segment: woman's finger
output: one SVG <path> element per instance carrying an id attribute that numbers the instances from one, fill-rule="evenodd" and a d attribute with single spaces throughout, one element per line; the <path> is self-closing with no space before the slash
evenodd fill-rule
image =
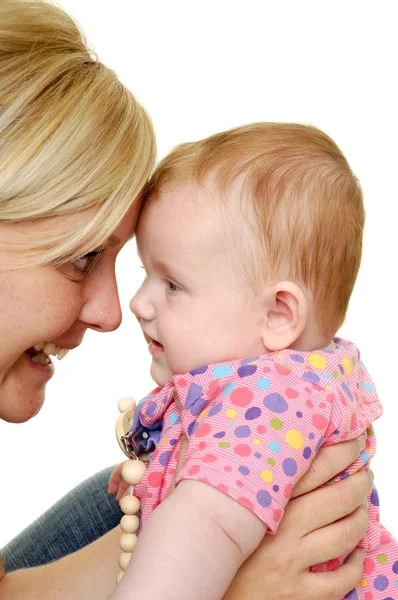
<path id="1" fill-rule="evenodd" d="M 284 518 L 280 526 L 284 531 L 290 528 L 295 535 L 300 537 L 345 517 L 354 511 L 366 501 L 371 487 L 369 479 L 365 472 L 361 471 L 337 483 L 313 491 L 290 501 L 286 509 Z"/>
<path id="2" fill-rule="evenodd" d="M 292 490 L 292 498 L 299 496 L 315 489 L 324 484 L 351 465 L 359 456 L 361 451 L 366 447 L 366 441 L 363 435 L 358 440 L 354 440 L 337 444 L 333 446 L 322 447 L 312 462 L 308 470 Z"/>
<path id="3" fill-rule="evenodd" d="M 306 600 L 322 598 L 324 600 L 340 600 L 346 596 L 349 592 L 357 586 L 361 579 L 363 574 L 363 566 L 365 555 L 364 550 L 356 549 L 349 557 L 346 563 L 333 572 L 321 573 L 309 573 L 304 583 L 304 590 L 308 589 L 308 595 L 296 597 L 306 599 Z"/>
<path id="4" fill-rule="evenodd" d="M 330 525 L 314 531 L 303 538 L 300 549 L 300 553 L 303 559 L 302 564 L 303 569 L 309 568 L 312 565 L 325 562 L 350 553 L 358 544 L 365 534 L 367 529 L 369 520 L 367 507 L 363 505 L 355 510 L 352 514 Z"/>

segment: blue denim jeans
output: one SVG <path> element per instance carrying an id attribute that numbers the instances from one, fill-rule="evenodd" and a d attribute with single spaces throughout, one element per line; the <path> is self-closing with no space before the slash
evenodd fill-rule
<path id="1" fill-rule="evenodd" d="M 36 566 L 51 562 L 83 547 L 100 537 L 118 525 L 123 515 L 115 498 L 107 493 L 108 479 L 114 467 L 110 467 L 98 473 L 79 485 L 53 506 L 1 550 L 1 554 L 6 572 L 10 572 L 18 569 Z"/>

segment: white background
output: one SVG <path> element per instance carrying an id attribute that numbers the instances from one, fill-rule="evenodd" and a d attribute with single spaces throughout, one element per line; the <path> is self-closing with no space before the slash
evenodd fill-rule
<path id="1" fill-rule="evenodd" d="M 375 379 L 386 413 L 377 425 L 379 452 L 373 463 L 382 504 L 382 522 L 398 536 L 396 447 L 398 407 L 395 379 L 398 366 L 395 353 L 398 330 L 396 296 L 397 139 L 397 42 L 393 1 L 335 0 L 331 1 L 205 0 L 114 0 L 105 3 L 94 0 L 64 0 L 59 3 L 79 21 L 103 62 L 115 69 L 124 83 L 137 95 L 152 116 L 158 137 L 159 157 L 179 142 L 197 139 L 220 130 L 257 120 L 293 121 L 311 123 L 325 130 L 342 148 L 362 184 L 365 194 L 367 221 L 363 264 L 343 334 L 360 345 L 365 362 Z M 127 306 L 142 277 L 131 242 L 120 256 L 118 271 L 124 318 L 120 331 L 105 335 L 89 332 L 82 347 L 70 353 L 62 363 L 56 365 L 56 374 L 48 386 L 47 402 L 38 417 L 23 425 L 0 424 L 0 449 L 2 457 L 2 498 L 3 515 L 0 537 L 0 546 L 76 484 L 103 467 L 123 459 L 115 440 L 114 423 L 118 414 L 117 401 L 123 395 L 144 396 L 153 386 L 148 374 L 149 357 L 138 327 Z"/>

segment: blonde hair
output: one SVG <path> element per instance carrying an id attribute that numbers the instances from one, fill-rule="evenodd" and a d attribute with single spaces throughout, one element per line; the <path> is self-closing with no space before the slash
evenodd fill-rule
<path id="1" fill-rule="evenodd" d="M 260 271 L 262 281 L 277 277 L 280 270 L 287 267 L 288 277 L 302 283 L 312 291 L 317 323 L 326 335 L 333 336 L 344 320 L 361 261 L 363 227 L 365 218 L 362 193 L 360 186 L 338 146 L 324 133 L 315 127 L 297 124 L 267 123 L 257 123 L 214 135 L 201 141 L 180 145 L 159 163 L 147 186 L 144 195 L 146 200 L 158 197 L 168 183 L 177 184 L 191 182 L 203 184 L 210 175 L 218 193 L 227 197 L 233 183 L 239 183 L 242 207 L 250 206 L 256 237 L 261 245 L 261 254 L 256 243 L 252 264 L 255 271 Z"/>
<path id="2" fill-rule="evenodd" d="M 59 8 L 43 0 L 0 0 L 0 223 L 17 224 L 28 221 L 76 214 L 76 219 L 69 219 L 67 228 L 60 218 L 50 223 L 45 236 L 18 247 L 23 253 L 22 266 L 57 265 L 73 260 L 102 245 L 117 226 L 141 191 L 151 172 L 155 157 L 155 140 L 151 122 L 146 112 L 133 96 L 120 82 L 115 73 L 98 61 L 88 48 L 83 34 L 73 20 Z M 79 225 L 79 213 L 91 207 L 98 208 L 90 222 Z"/>

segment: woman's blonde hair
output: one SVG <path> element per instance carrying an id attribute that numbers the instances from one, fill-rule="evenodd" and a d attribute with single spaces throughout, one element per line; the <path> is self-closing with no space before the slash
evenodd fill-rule
<path id="1" fill-rule="evenodd" d="M 283 123 L 256 123 L 217 134 L 200 141 L 180 145 L 160 162 L 147 185 L 144 194 L 144 201 L 155 199 L 170 187 L 190 182 L 205 183 L 210 178 L 221 198 L 227 202 L 232 185 L 238 182 L 243 213 L 254 226 L 254 244 L 245 264 L 249 266 L 248 282 L 254 289 L 267 280 L 278 278 L 278 271 L 288 268 L 288 277 L 301 282 L 313 292 L 316 315 L 319 327 L 327 335 L 333 336 L 344 320 L 361 261 L 362 241 L 365 216 L 362 192 L 358 181 L 341 151 L 332 139 L 319 129 L 307 125 Z"/>
<path id="2" fill-rule="evenodd" d="M 27 221 L 74 215 L 91 207 L 97 208 L 92 220 L 84 224 L 78 219 L 68 219 L 69 226 L 65 227 L 61 218 L 50 221 L 45 235 L 17 248 L 23 250 L 21 266 L 58 265 L 73 260 L 102 245 L 117 226 L 141 191 L 150 174 L 155 158 L 155 142 L 152 124 L 145 110 L 120 82 L 114 72 L 99 62 L 88 48 L 83 34 L 73 20 L 59 8 L 44 0 L 0 0 L 0 222 L 17 225 Z"/>

